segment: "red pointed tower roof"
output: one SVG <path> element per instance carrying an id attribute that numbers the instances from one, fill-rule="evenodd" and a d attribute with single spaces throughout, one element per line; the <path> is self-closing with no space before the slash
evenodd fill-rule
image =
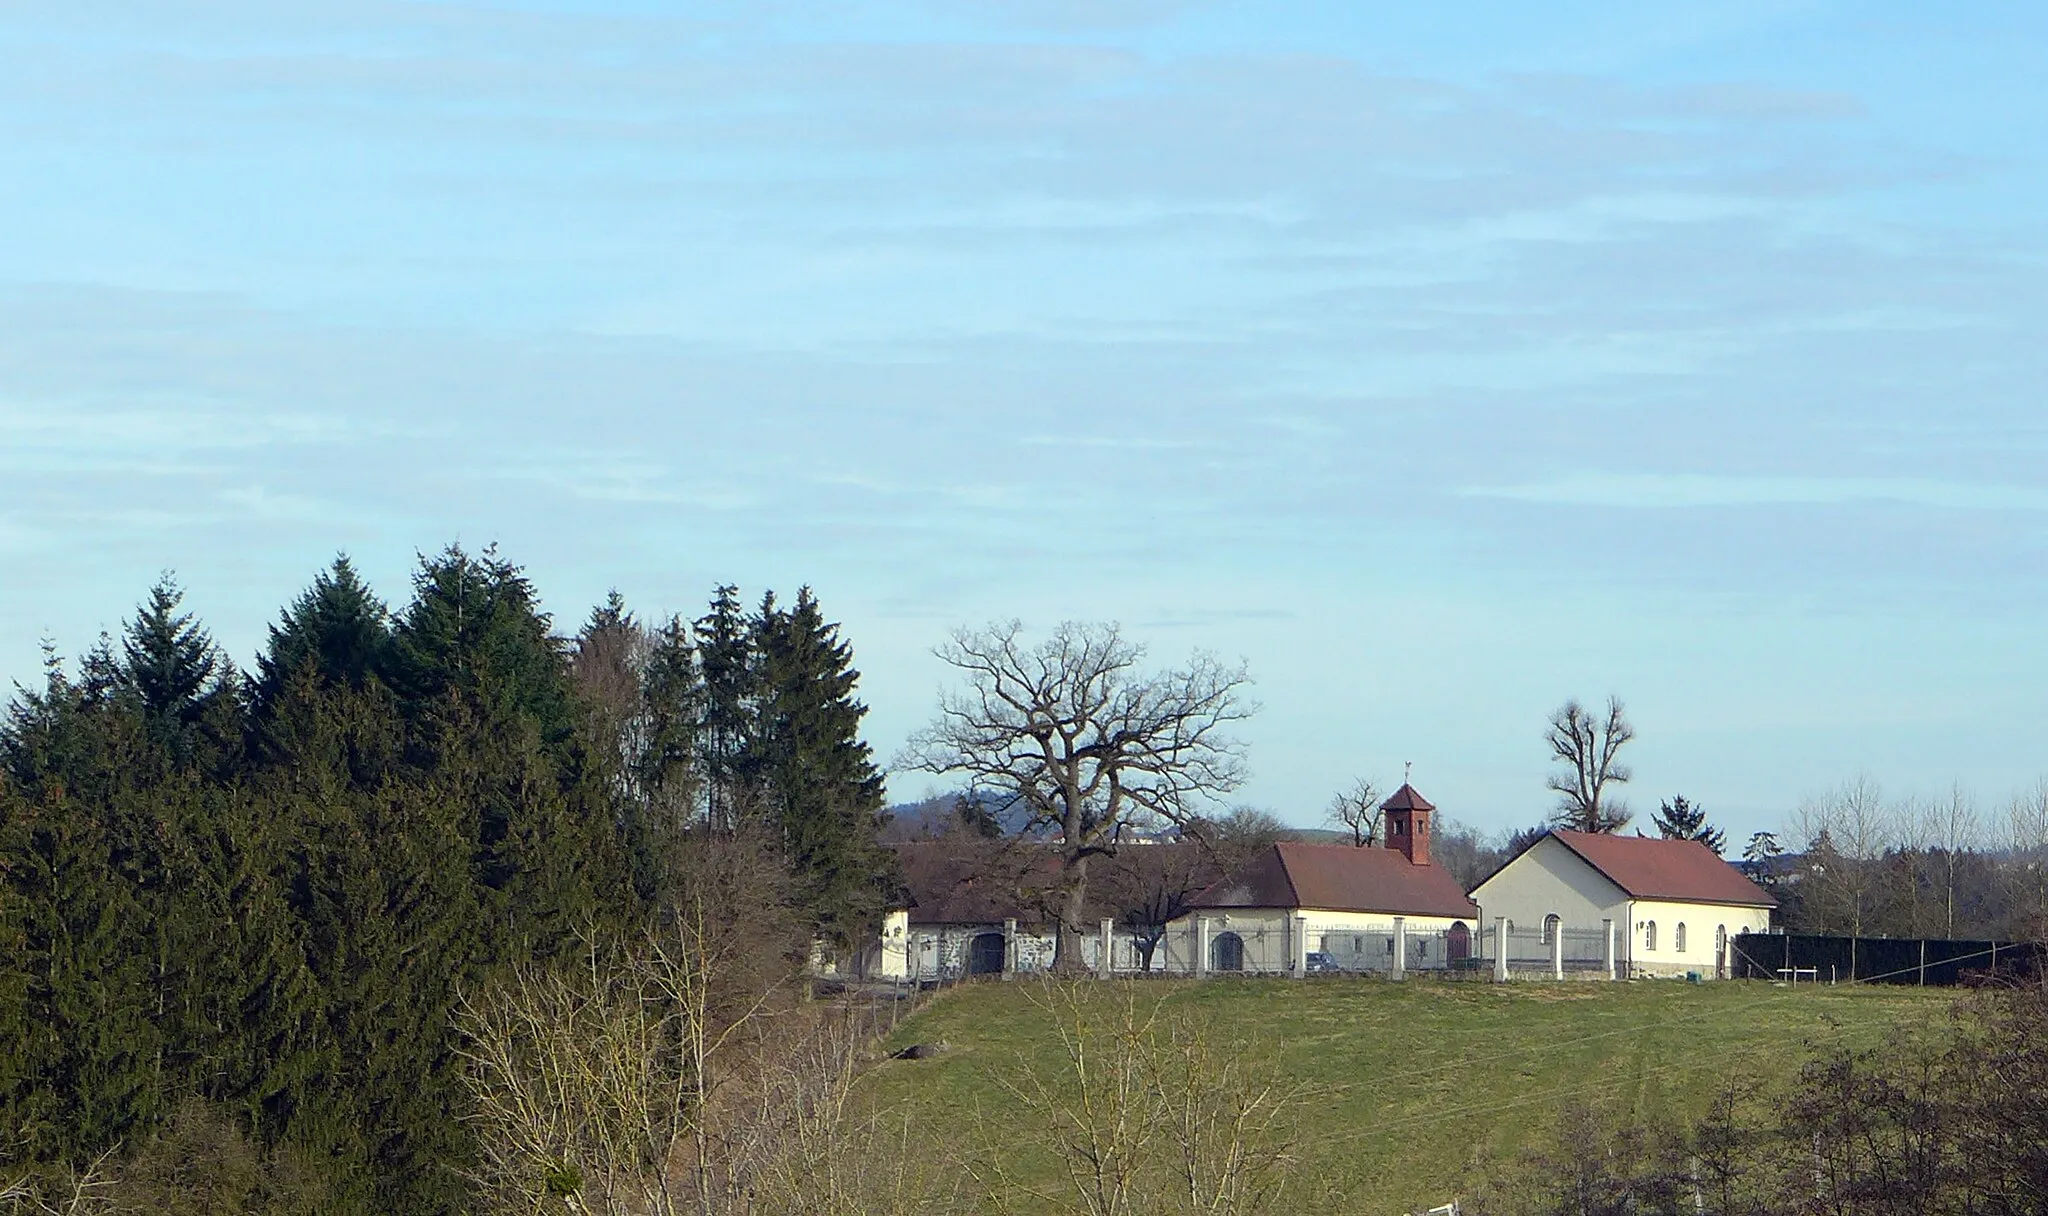
<path id="1" fill-rule="evenodd" d="M 1381 805 L 1381 810 L 1409 810 L 1432 811 L 1437 809 L 1413 788 L 1412 784 L 1405 783 Z"/>

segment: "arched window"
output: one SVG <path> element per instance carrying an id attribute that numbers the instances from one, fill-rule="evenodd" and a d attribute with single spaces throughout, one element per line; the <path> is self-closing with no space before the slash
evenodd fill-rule
<path id="1" fill-rule="evenodd" d="M 1544 945 L 1549 946 L 1555 942 L 1561 925 L 1561 917 L 1554 913 L 1546 916 L 1543 922 L 1542 939 Z"/>
<path id="2" fill-rule="evenodd" d="M 1646 952 L 1656 950 L 1656 924 L 1655 920 L 1645 921 L 1644 932 L 1644 948 Z"/>
<path id="3" fill-rule="evenodd" d="M 1678 922 L 1674 930 L 1674 950 L 1681 954 L 1685 952 L 1687 939 L 1686 934 L 1686 925 L 1682 922 Z"/>

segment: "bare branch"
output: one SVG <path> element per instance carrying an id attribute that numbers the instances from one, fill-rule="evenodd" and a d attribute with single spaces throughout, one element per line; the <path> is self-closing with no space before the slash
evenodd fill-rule
<path id="1" fill-rule="evenodd" d="M 1246 669 L 1197 652 L 1184 668 L 1142 672 L 1144 650 L 1112 624 L 1066 622 L 1035 648 L 1022 645 L 1020 623 L 957 631 L 935 653 L 964 679 L 966 687 L 941 692 L 938 716 L 898 757 L 898 767 L 964 777 L 971 789 L 992 789 L 1028 808 L 1031 826 L 1057 832 L 1067 888 L 1057 965 L 1073 966 L 1073 955 L 1088 858 L 1114 852 L 1119 828 L 1186 823 L 1208 802 L 1237 788 L 1244 779 L 1243 747 L 1228 731 L 1257 709 L 1243 694 L 1249 679 Z"/>

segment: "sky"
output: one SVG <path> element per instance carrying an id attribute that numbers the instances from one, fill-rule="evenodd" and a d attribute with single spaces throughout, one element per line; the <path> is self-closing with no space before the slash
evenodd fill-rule
<path id="1" fill-rule="evenodd" d="M 2047 774 L 2048 332 L 2048 9 L 2023 4 L 1214 4 L 1151 0 L 505 3 L 12 0 L 0 28 L 0 680 L 37 680 L 43 637 L 71 656 L 122 622 L 163 570 L 232 655 L 249 665 L 278 610 L 343 550 L 395 602 L 422 552 L 494 543 L 529 572 L 565 632 L 613 587 L 646 617 L 700 613 L 713 585 L 815 591 L 856 649 L 871 742 L 885 761 L 931 716 L 948 672 L 930 652 L 956 626 L 1114 619 L 1164 667 L 1202 650 L 1247 662 L 1256 682 L 1243 801 L 1307 826 L 1355 778 L 1414 783 L 1447 814 L 1492 831 L 1546 814 L 1544 718 L 1566 698 L 1623 697 L 1634 724 L 1632 806 L 1684 793 L 1740 838 L 1859 774 L 1901 797 L 1963 789 L 1990 813 Z M 916 773 L 891 776 L 897 798 L 936 788 Z"/>

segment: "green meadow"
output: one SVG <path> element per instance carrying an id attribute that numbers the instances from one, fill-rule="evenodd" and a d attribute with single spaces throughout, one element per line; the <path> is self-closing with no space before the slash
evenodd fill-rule
<path id="1" fill-rule="evenodd" d="M 1929 989 L 1674 982 L 1515 984 L 1335 979 L 1306 981 L 1162 981 L 1136 985 L 1137 999 L 1195 1016 L 1233 1056 L 1298 1093 L 1288 1207 L 1299 1211 L 1404 1212 L 1466 1194 L 1482 1171 L 1512 1166 L 1525 1149 L 1547 1142 L 1557 1110 L 1574 1101 L 1618 1105 L 1653 1123 L 1694 1119 L 1729 1081 L 1789 1083 L 1816 1048 L 1874 1046 L 1944 1018 L 1951 993 Z M 938 1042 L 947 1046 L 935 1059 L 883 1062 L 866 1078 L 871 1096 L 908 1122 L 908 1141 L 927 1153 L 972 1155 L 1009 1142 L 1012 1167 L 1041 1185 L 1054 1186 L 1060 1174 L 1052 1158 L 1032 1148 L 1032 1127 L 1003 1082 L 1031 1070 L 1054 1077 L 1062 1064 L 1050 1014 L 1032 982 L 970 984 L 939 995 L 890 1034 L 888 1047 Z M 1123 985 L 1083 985 L 1082 1015 L 1114 1018 Z"/>

